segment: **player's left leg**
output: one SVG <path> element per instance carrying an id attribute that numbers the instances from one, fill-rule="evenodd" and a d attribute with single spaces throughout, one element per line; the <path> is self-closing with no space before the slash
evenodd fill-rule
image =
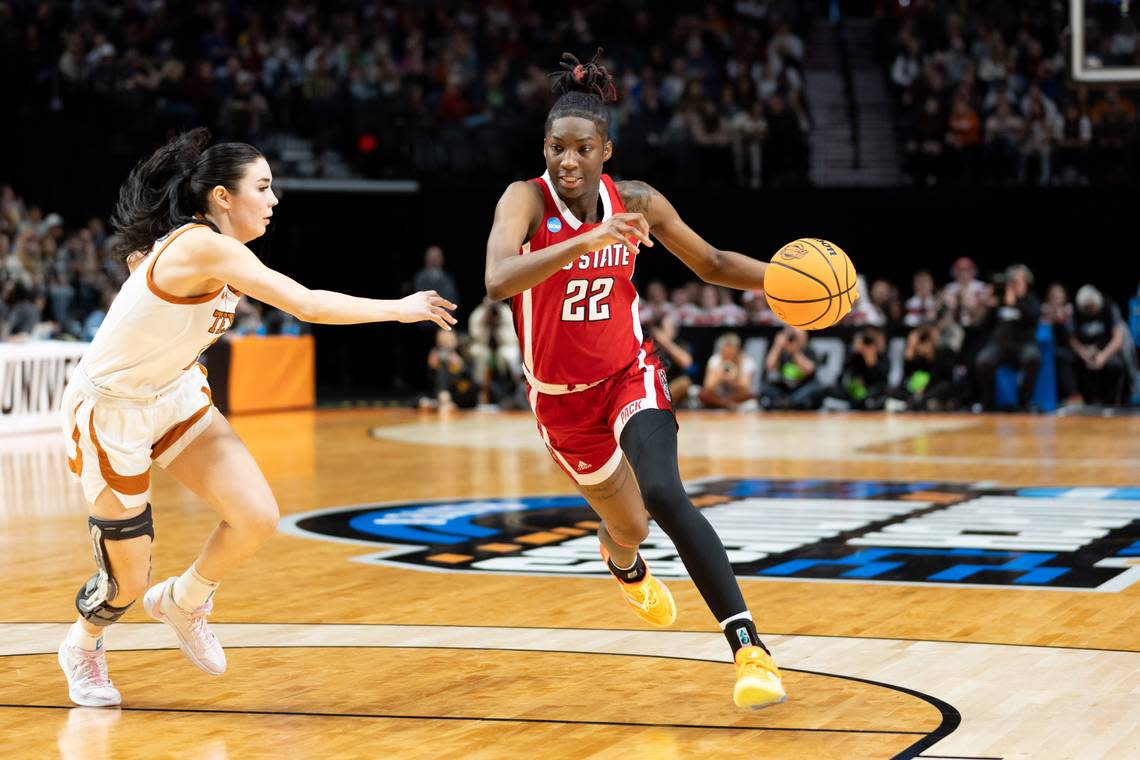
<path id="1" fill-rule="evenodd" d="M 649 514 L 672 540 L 689 574 L 725 633 L 734 653 L 738 676 L 734 699 L 740 707 L 760 708 L 783 701 L 785 696 L 779 672 L 759 637 L 738 585 L 723 545 L 709 522 L 692 504 L 683 486 L 678 469 L 677 428 L 672 412 L 660 409 L 646 409 L 633 415 L 620 434 L 620 444 L 636 476 L 642 498 Z"/>
<path id="2" fill-rule="evenodd" d="M 212 609 L 212 598 L 221 580 L 256 552 L 275 531 L 279 515 L 276 501 L 255 460 L 224 417 L 214 409 L 210 425 L 169 463 L 160 463 L 174 478 L 209 504 L 222 518 L 193 564 L 180 576 L 169 578 L 147 590 L 143 604 L 151 616 L 169 623 L 178 636 L 183 653 L 202 670 L 217 675 L 225 671 L 226 664 L 224 652 L 206 623 L 206 617 Z"/>

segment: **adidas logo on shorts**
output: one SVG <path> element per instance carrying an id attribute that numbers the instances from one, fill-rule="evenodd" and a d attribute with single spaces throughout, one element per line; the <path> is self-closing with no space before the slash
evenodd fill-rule
<path id="1" fill-rule="evenodd" d="M 579 472 L 591 469 L 592 465 L 588 463 L 583 461 L 579 461 L 577 468 Z"/>

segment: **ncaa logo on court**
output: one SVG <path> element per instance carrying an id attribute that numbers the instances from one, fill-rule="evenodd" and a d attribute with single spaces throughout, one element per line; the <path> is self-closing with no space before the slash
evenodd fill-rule
<path id="1" fill-rule="evenodd" d="M 558 217 L 551 217 L 546 220 L 546 226 L 549 232 L 553 233 L 557 233 L 561 231 L 563 227 L 562 222 Z"/>
<path id="2" fill-rule="evenodd" d="M 1107 592 L 1122 591 L 1140 578 L 1140 488 L 1051 488 L 999 489 L 927 482 L 735 479 L 704 480 L 687 486 L 691 497 L 719 534 L 738 578 L 779 580 L 1064 589 Z M 597 518 L 580 496 L 539 497 L 370 505 L 329 509 L 288 516 L 280 524 L 282 531 L 298 536 L 383 548 L 354 560 L 423 571 L 588 577 L 608 576 L 598 552 Z M 682 578 L 687 574 L 671 540 L 654 524 L 640 550 L 657 576 Z"/>

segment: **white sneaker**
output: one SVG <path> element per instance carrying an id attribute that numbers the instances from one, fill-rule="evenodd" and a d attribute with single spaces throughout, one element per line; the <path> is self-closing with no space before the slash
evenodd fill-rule
<path id="1" fill-rule="evenodd" d="M 110 680 L 106 662 L 105 651 L 102 647 L 95 650 L 86 650 L 71 644 L 66 640 L 60 644 L 58 652 L 58 662 L 67 679 L 70 699 L 78 705 L 89 707 L 101 707 L 121 705 L 121 695 Z"/>
<path id="2" fill-rule="evenodd" d="M 220 675 L 226 671 L 226 658 L 222 647 L 208 625 L 206 618 L 212 610 L 212 600 L 193 612 L 186 612 L 173 601 L 173 588 L 176 577 L 172 577 L 150 588 L 144 596 L 144 608 L 150 617 L 167 623 L 177 635 L 182 652 L 192 663 L 205 672 L 212 675 Z"/>

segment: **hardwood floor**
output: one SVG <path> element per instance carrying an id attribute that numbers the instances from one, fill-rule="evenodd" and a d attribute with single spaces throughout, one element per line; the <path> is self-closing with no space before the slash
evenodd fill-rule
<path id="1" fill-rule="evenodd" d="M 0 653 L 8 675 L 0 684 L 0 753 L 11 758 L 487 757 L 719 757 L 727 754 L 779 758 L 1121 758 L 1140 755 L 1140 582 L 1140 420 L 1003 416 L 759 415 L 681 414 L 682 475 L 725 542 L 760 630 L 785 672 L 789 702 L 755 714 L 732 706 L 728 645 L 661 533 L 652 535 L 644 554 L 674 592 L 680 613 L 672 631 L 650 630 L 624 609 L 612 582 L 599 571 L 590 515 L 544 449 L 531 416 L 519 413 L 438 415 L 396 410 L 347 410 L 248 416 L 232 420 L 270 480 L 283 512 L 282 531 L 220 588 L 211 620 L 231 659 L 227 675 L 210 679 L 181 658 L 171 632 L 149 621 L 137 605 L 107 636 L 111 671 L 125 699 L 122 710 L 72 709 L 54 654 L 73 612 L 74 592 L 93 571 L 81 493 L 69 478 L 59 435 L 0 436 L 0 578 L 10 598 L 0 615 Z M 155 475 L 155 579 L 182 572 L 217 519 L 194 496 L 160 472 Z"/>

